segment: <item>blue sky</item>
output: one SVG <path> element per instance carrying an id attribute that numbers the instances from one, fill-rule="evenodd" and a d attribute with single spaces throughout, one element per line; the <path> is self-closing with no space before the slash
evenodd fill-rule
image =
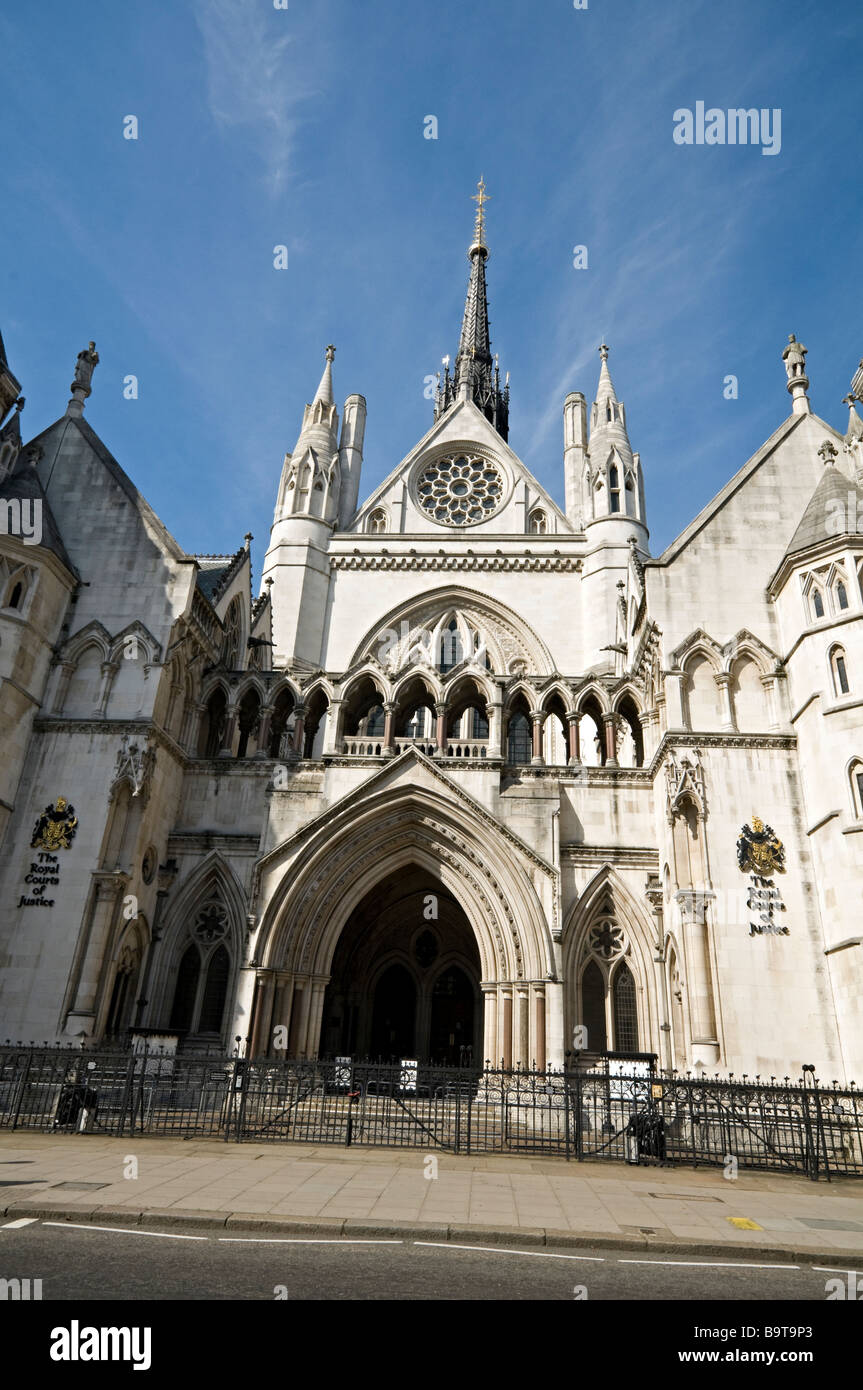
<path id="1" fill-rule="evenodd" d="M 860 177 L 863 11 L 858 0 L 594 0 L 578 12 L 568 0 L 505 0 L 478 7 L 451 0 L 409 5 L 397 0 L 290 0 L 286 11 L 267 0 L 145 0 L 141 4 L 41 2 L 0 17 L 3 218 L 0 230 L 0 327 L 27 400 L 23 424 L 30 437 L 63 413 L 77 353 L 93 337 L 101 357 L 86 417 L 185 548 L 231 552 L 252 529 L 257 583 L 283 456 L 293 446 L 329 342 L 336 343 L 336 397 L 362 392 L 369 408 L 362 493 L 366 497 L 431 425 L 422 382 L 456 346 L 466 286 L 475 183 L 482 172 L 488 188 L 489 289 L 493 346 L 512 375 L 511 446 L 562 503 L 562 403 L 569 389 L 593 398 L 603 335 L 612 347 L 610 366 L 645 473 L 652 550 L 658 554 L 786 417 L 790 407 L 780 353 L 790 331 L 808 345 L 813 409 L 844 430 L 843 398 L 862 351 L 863 184 Z M 678 146 L 673 139 L 673 111 L 703 101 L 710 107 L 781 108 L 781 151 L 773 157 L 752 146 Z M 139 377 L 139 400 L 123 400 L 123 377 Z M 289 269 L 273 269 L 274 245 L 289 246 Z M 588 270 L 573 269 L 573 246 L 588 246 Z M 139 119 L 139 140 L 123 140 L 123 117 Z M 739 377 L 739 399 L 723 399 L 726 375 Z M 423 139 L 424 117 L 438 116 L 438 140 Z"/>

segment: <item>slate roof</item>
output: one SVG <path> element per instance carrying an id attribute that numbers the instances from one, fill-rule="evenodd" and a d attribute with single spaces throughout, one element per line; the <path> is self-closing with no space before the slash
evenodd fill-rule
<path id="1" fill-rule="evenodd" d="M 37 500 L 41 502 L 41 548 L 49 550 L 56 555 L 71 573 L 77 577 L 78 573 L 68 555 L 58 526 L 48 502 L 38 474 L 28 458 L 20 453 L 12 471 L 2 482 L 3 499 Z M 4 429 L 3 434 L 11 433 L 12 420 Z"/>
<path id="2" fill-rule="evenodd" d="M 854 508 L 854 503 L 849 501 L 849 494 L 856 499 L 855 518 L 863 519 L 863 491 L 836 468 L 826 467 L 812 495 L 801 520 L 785 552 L 786 559 L 824 541 L 845 533 L 859 523 L 848 515 Z M 836 523 L 844 517 L 844 525 Z"/>
<path id="3" fill-rule="evenodd" d="M 231 555 L 195 555 L 194 558 L 199 567 L 197 578 L 197 587 L 211 604 L 215 604 L 230 580 L 237 571 L 247 552 L 244 546 Z"/>

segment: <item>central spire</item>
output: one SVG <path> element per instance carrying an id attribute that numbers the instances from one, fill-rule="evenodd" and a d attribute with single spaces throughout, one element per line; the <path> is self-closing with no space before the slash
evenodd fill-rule
<path id="1" fill-rule="evenodd" d="M 449 358 L 444 359 L 444 379 L 439 381 L 435 410 L 436 420 L 458 400 L 472 400 L 503 437 L 507 440 L 509 392 L 508 382 L 501 391 L 497 362 L 491 352 L 485 267 L 489 254 L 485 241 L 485 205 L 489 198 L 482 176 L 474 200 L 477 204 L 474 232 L 468 255 L 471 266 L 458 351 L 453 376 L 449 371 Z"/>

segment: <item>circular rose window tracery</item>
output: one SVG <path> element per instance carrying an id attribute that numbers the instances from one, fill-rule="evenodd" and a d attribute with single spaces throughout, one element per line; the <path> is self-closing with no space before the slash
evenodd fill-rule
<path id="1" fill-rule="evenodd" d="M 504 493 L 504 478 L 497 465 L 480 455 L 460 453 L 435 460 L 427 466 L 420 476 L 417 485 L 418 501 L 428 515 L 439 523 L 459 526 L 472 525 L 482 521 L 493 515 L 501 505 Z"/>

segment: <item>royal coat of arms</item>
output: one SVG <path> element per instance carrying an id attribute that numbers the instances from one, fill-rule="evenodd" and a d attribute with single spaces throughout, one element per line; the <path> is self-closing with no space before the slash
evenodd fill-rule
<path id="1" fill-rule="evenodd" d="M 73 808 L 64 797 L 58 797 L 55 804 L 47 806 L 36 822 L 30 848 L 53 852 L 60 849 L 69 849 L 78 826 L 78 821 Z"/>
<path id="2" fill-rule="evenodd" d="M 752 827 L 745 825 L 737 842 L 737 854 L 739 867 L 744 871 L 750 871 L 762 877 L 769 877 L 774 873 L 784 871 L 785 848 L 769 825 L 765 825 L 759 817 L 752 815 Z"/>

